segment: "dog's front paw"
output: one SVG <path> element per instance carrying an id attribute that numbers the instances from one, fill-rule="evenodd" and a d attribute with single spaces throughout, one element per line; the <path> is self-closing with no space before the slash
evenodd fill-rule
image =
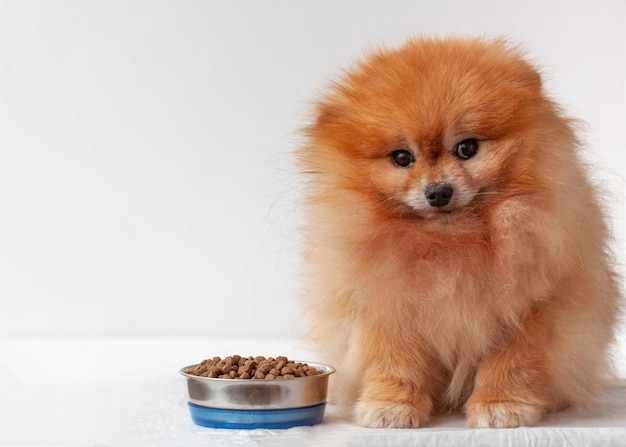
<path id="1" fill-rule="evenodd" d="M 507 402 L 475 402 L 468 405 L 466 409 L 467 423 L 470 427 L 479 428 L 510 428 L 524 426 L 533 426 L 541 419 L 544 413 L 544 408 L 540 406 L 536 406 L 512 401 Z"/>
<path id="2" fill-rule="evenodd" d="M 430 418 L 430 405 L 414 405 L 404 402 L 369 400 L 361 399 L 358 403 L 356 409 L 356 421 L 359 425 L 372 428 L 416 428 L 424 425 Z"/>

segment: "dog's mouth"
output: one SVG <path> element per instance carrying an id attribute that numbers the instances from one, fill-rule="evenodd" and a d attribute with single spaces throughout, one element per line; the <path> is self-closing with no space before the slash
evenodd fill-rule
<path id="1" fill-rule="evenodd" d="M 405 217 L 425 221 L 448 223 L 459 220 L 464 215 L 471 214 L 481 200 L 480 194 L 474 194 L 468 204 L 463 201 L 454 200 L 444 206 L 431 206 L 422 203 L 418 204 L 411 201 L 407 201 L 397 197 L 386 198 L 385 203 L 395 210 L 395 212 Z"/>
<path id="2" fill-rule="evenodd" d="M 451 206 L 441 207 L 421 208 L 410 205 L 401 200 L 394 200 L 393 203 L 395 210 L 404 216 L 421 220 L 429 220 L 433 221 L 439 219 L 444 219 L 460 212 L 463 208 Z"/>
<path id="3" fill-rule="evenodd" d="M 447 218 L 458 213 L 463 209 L 459 208 L 449 207 L 451 208 L 439 209 L 435 209 L 423 211 L 418 211 L 422 218 L 428 220 L 436 220 L 441 219 L 448 220 Z"/>

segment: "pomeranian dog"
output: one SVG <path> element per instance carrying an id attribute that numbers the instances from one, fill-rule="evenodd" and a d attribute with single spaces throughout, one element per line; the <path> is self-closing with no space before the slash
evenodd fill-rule
<path id="1" fill-rule="evenodd" d="M 609 354 L 621 298 L 607 245 L 608 233 L 601 204 L 602 194 L 592 185 L 585 170 L 573 124 L 546 95 L 538 72 L 519 51 L 500 40 L 423 38 L 410 41 L 400 48 L 372 53 L 344 75 L 315 105 L 315 116 L 305 131 L 306 141 L 297 156 L 306 180 L 306 264 L 304 308 L 322 357 L 339 371 L 330 396 L 345 404 L 358 424 L 370 427 L 421 427 L 437 414 L 463 409 L 470 427 L 510 427 L 535 425 L 546 412 L 589 403 L 611 373 Z"/>

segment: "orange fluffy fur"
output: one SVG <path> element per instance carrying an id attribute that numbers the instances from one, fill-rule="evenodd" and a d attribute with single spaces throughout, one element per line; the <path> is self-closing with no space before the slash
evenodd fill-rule
<path id="1" fill-rule="evenodd" d="M 306 130 L 307 142 L 297 154 L 307 177 L 307 219 L 305 309 L 322 357 L 338 368 L 330 396 L 348 407 L 358 424 L 373 427 L 416 427 L 425 425 L 435 413 L 464 408 L 470 427 L 510 427 L 536 424 L 547 411 L 590 402 L 610 372 L 608 354 L 620 298 L 606 245 L 608 236 L 597 191 L 586 176 L 572 124 L 545 95 L 539 74 L 515 49 L 500 41 L 453 39 L 419 39 L 393 50 L 375 52 L 343 76 L 316 105 L 316 118 Z M 431 206 L 424 197 L 425 187 L 444 183 L 452 186 L 452 198 L 446 206 Z M 476 141 L 478 151 L 466 160 L 456 154 L 459 141 Z M 408 151 L 414 157 L 410 166 L 399 166 L 392 161 L 396 150 Z"/>

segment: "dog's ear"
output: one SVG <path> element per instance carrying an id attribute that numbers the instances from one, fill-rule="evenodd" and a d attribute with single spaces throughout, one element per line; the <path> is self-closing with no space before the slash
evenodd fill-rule
<path id="1" fill-rule="evenodd" d="M 541 92 L 543 88 L 543 83 L 541 75 L 538 70 L 526 61 L 521 59 L 517 61 L 516 67 L 515 74 L 518 78 L 519 82 L 524 85 L 531 90 L 535 92 Z"/>
<path id="2" fill-rule="evenodd" d="M 317 114 L 314 126 L 318 128 L 331 128 L 337 125 L 342 119 L 346 111 L 345 108 L 335 103 L 323 102 L 318 105 L 317 110 Z"/>
<path id="3" fill-rule="evenodd" d="M 315 111 L 316 111 L 316 117 L 314 126 L 323 129 L 331 129 L 340 127 L 352 118 L 354 118 L 355 112 L 353 109 L 354 106 L 341 94 L 334 93 L 329 95 L 317 104 Z"/>
<path id="4" fill-rule="evenodd" d="M 529 87 L 538 91 L 542 89 L 543 84 L 541 75 L 537 67 L 530 62 L 527 52 L 522 44 L 514 44 L 503 38 L 494 40 L 491 45 L 494 50 L 500 53 L 497 58 L 500 61 L 507 61 L 506 68 L 511 70 L 517 81 Z M 481 43 L 482 41 L 476 41 Z"/>
<path id="5" fill-rule="evenodd" d="M 340 142 L 349 144 L 353 136 L 353 129 L 356 121 L 358 121 L 357 115 L 354 105 L 350 104 L 342 95 L 332 94 L 317 103 L 314 108 L 311 123 L 306 129 L 308 136 L 313 140 L 320 142 L 327 140 L 336 144 Z"/>

